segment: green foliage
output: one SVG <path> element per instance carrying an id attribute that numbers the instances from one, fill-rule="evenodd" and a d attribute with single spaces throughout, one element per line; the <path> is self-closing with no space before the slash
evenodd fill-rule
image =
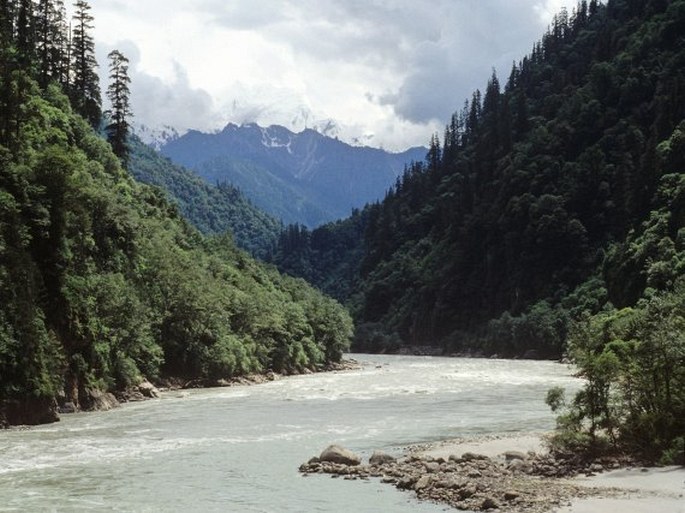
<path id="1" fill-rule="evenodd" d="M 1 416 L 6 403 L 59 397 L 87 407 L 88 389 L 121 390 L 146 378 L 173 376 L 210 381 L 253 372 L 275 371 L 289 373 L 319 368 L 340 360 L 352 336 L 351 320 L 343 308 L 299 280 L 285 277 L 236 248 L 230 235 L 206 238 L 188 224 L 158 190 L 132 180 L 106 142 L 95 134 L 84 119 L 71 113 L 66 99 L 53 85 L 42 91 L 33 83 L 27 89 L 23 119 L 13 152 L 0 145 L 0 408 Z"/>
<path id="2" fill-rule="evenodd" d="M 631 452 L 655 461 L 664 455 L 668 458 L 685 429 L 685 282 L 681 278 L 673 291 L 656 293 L 638 303 L 636 307 L 612 311 L 585 318 L 574 326 L 570 338 L 570 352 L 587 384 L 577 395 L 560 422 L 561 437 L 567 436 L 569 432 L 583 433 L 591 444 L 604 439 L 611 450 Z"/>
<path id="3" fill-rule="evenodd" d="M 352 242 L 345 231 L 329 224 L 324 245 L 314 249 L 314 232 L 286 230 L 274 259 L 281 269 L 308 279 L 349 304 L 360 329 L 356 347 L 381 350 L 388 345 L 387 337 L 397 334 L 403 344 L 435 345 L 444 351 L 557 358 L 563 355 L 571 322 L 609 309 L 634 306 L 640 299 L 661 290 L 669 290 L 683 273 L 683 244 L 685 240 L 685 192 L 683 179 L 685 58 L 683 42 L 685 11 L 682 0 L 637 2 L 613 0 L 605 4 L 580 4 L 571 16 L 561 13 L 531 53 L 515 64 L 504 87 L 493 73 L 483 95 L 477 90 L 461 112 L 454 113 L 441 142 L 433 135 L 426 162 L 411 165 L 383 201 L 365 208 L 363 236 Z M 348 284 L 329 289 L 328 282 Z"/>
<path id="4" fill-rule="evenodd" d="M 130 136 L 129 141 L 131 151 L 130 155 L 129 170 L 138 181 L 165 189 L 170 201 L 176 204 L 182 216 L 204 234 L 220 234 L 228 231 L 233 235 L 236 245 L 263 259 L 272 251 L 281 228 L 280 223 L 251 204 L 239 190 L 227 184 L 209 185 L 193 173 L 172 163 L 144 144 L 136 136 Z"/>

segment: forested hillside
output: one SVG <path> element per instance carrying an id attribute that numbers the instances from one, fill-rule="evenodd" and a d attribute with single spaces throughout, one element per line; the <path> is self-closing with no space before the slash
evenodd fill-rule
<path id="1" fill-rule="evenodd" d="M 281 223 L 253 205 L 238 189 L 226 183 L 211 185 L 189 170 L 177 165 L 140 141 L 136 136 L 130 137 L 131 153 L 129 170 L 136 180 L 146 184 L 158 186 L 166 191 L 170 200 L 178 205 L 181 215 L 204 234 L 222 234 L 230 231 L 237 246 L 259 257 L 264 257 L 272 251 L 282 228 Z"/>
<path id="2" fill-rule="evenodd" d="M 73 403 L 78 410 L 91 408 L 102 391 L 122 390 L 143 380 L 171 376 L 210 381 L 252 372 L 298 372 L 338 361 L 350 342 L 351 322 L 345 310 L 301 281 L 284 277 L 235 248 L 230 236 L 206 238 L 188 224 L 158 189 L 136 183 L 122 166 L 126 155 L 115 156 L 109 144 L 92 128 L 101 126 L 100 97 L 91 31 L 93 21 L 86 1 L 78 1 L 71 40 L 61 2 L 41 1 L 36 10 L 33 2 L 0 2 L 0 425 L 54 421 L 56 403 Z"/>
<path id="3" fill-rule="evenodd" d="M 294 133 L 282 126 L 261 127 L 255 124 L 237 125 L 229 124 L 220 132 L 209 134 L 193 131 L 171 140 L 161 147 L 161 152 L 175 162 L 191 169 L 210 183 L 229 183 L 237 187 L 259 207 L 285 223 L 298 223 L 312 228 L 326 222 L 348 216 L 352 209 L 381 198 L 394 182 L 406 164 L 423 159 L 426 153 L 425 148 L 413 148 L 401 153 L 390 153 L 377 148 L 351 146 L 337 139 L 323 135 L 311 129 L 306 129 L 300 133 Z"/>
<path id="4" fill-rule="evenodd" d="M 567 404 L 560 389 L 551 391 L 547 403 L 562 411 L 554 448 L 575 457 L 623 451 L 666 463 L 682 462 L 685 455 L 685 127 L 685 0 L 613 0 L 603 3 L 582 1 L 572 13 L 561 12 L 531 54 L 515 64 L 503 86 L 493 73 L 483 94 L 478 91 L 452 119 L 440 141 L 433 136 L 427 161 L 411 166 L 382 202 L 371 205 L 355 218 L 309 232 L 292 228 L 283 235 L 274 259 L 283 270 L 306 277 L 348 302 L 357 322 L 355 346 L 358 350 L 393 351 L 404 345 L 434 345 L 447 353 L 560 358 L 565 352 L 573 359 L 588 384 Z M 356 243 L 349 229 L 366 232 Z M 352 278 L 347 287 L 330 284 Z"/>
<path id="5" fill-rule="evenodd" d="M 482 94 L 477 90 L 461 111 L 455 113 L 443 136 L 433 138 L 427 161 L 411 166 L 384 200 L 365 209 L 366 236 L 346 254 L 340 251 L 335 267 L 320 269 L 320 229 L 302 238 L 300 246 L 284 238 L 275 260 L 283 269 L 311 278 L 323 288 L 343 259 L 356 268 L 359 284 L 348 297 L 359 325 L 357 348 L 384 351 L 384 339 L 413 344 L 438 344 L 448 352 L 472 350 L 511 356 L 534 350 L 540 356 L 559 356 L 564 350 L 570 321 L 584 314 L 631 306 L 659 291 L 670 289 L 682 272 L 682 131 L 685 114 L 685 49 L 685 8 L 683 2 L 614 0 L 606 4 L 581 2 L 571 15 L 561 12 L 531 54 L 516 63 L 503 85 L 494 73 Z M 332 224 L 323 231 L 336 231 Z"/>

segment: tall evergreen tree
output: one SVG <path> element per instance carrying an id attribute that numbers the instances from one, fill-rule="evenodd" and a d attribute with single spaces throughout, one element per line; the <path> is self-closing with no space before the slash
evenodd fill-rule
<path id="1" fill-rule="evenodd" d="M 0 47 L 5 48 L 13 40 L 14 34 L 14 22 L 15 0 L 0 0 Z"/>
<path id="2" fill-rule="evenodd" d="M 67 83 L 66 76 L 67 65 L 66 61 L 68 52 L 66 51 L 67 37 L 64 2 L 60 0 L 39 0 L 35 18 L 35 26 L 36 52 L 38 59 L 38 79 L 41 86 L 45 88 L 50 80 L 55 80 L 64 85 Z"/>
<path id="3" fill-rule="evenodd" d="M 128 73 L 128 66 L 129 60 L 118 50 L 113 50 L 108 55 L 110 72 L 109 77 L 111 82 L 107 90 L 107 96 L 111 104 L 111 111 L 108 112 L 110 121 L 106 128 L 107 136 L 115 154 L 120 158 L 123 164 L 127 166 L 129 158 L 129 148 L 127 143 L 129 128 L 128 120 L 131 116 L 129 100 L 130 92 L 129 88 L 130 80 Z"/>
<path id="4" fill-rule="evenodd" d="M 71 62 L 72 82 L 70 88 L 72 103 L 77 112 L 83 116 L 95 127 L 99 126 L 101 119 L 101 97 L 98 76 L 95 70 L 98 66 L 95 56 L 95 49 L 94 40 L 90 32 L 93 28 L 93 17 L 90 13 L 91 6 L 84 0 L 77 0 L 74 5 L 75 11 L 73 18 L 73 31 L 71 45 Z"/>
<path id="5" fill-rule="evenodd" d="M 16 32 L 16 46 L 23 65 L 28 66 L 34 56 L 35 44 L 35 30 L 33 6 L 32 0 L 20 0 L 17 9 Z"/>

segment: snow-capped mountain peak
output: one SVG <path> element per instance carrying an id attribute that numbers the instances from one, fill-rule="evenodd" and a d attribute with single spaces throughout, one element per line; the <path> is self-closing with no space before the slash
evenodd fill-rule
<path id="1" fill-rule="evenodd" d="M 174 127 L 167 125 L 156 127 L 150 127 L 149 125 L 133 123 L 133 133 L 139 137 L 144 143 L 159 151 L 164 145 L 179 138 L 185 134 L 188 130 L 179 131 Z"/>

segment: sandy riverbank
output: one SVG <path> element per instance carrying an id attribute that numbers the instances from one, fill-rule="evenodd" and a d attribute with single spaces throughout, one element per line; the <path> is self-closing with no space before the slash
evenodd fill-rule
<path id="1" fill-rule="evenodd" d="M 563 513 L 685 513 L 685 467 L 662 467 L 660 468 L 628 468 L 612 470 L 589 476 L 582 475 L 574 478 L 556 480 L 560 484 L 569 484 L 572 489 L 579 488 L 591 491 L 591 497 L 570 498 L 570 503 L 550 510 Z M 546 451 L 541 435 L 527 435 L 521 435 L 438 442 L 427 446 L 418 446 L 412 449 L 412 453 L 427 457 L 448 459 L 452 455 L 460 455 L 466 452 L 472 452 L 494 458 L 504 458 L 504 453 L 508 451 L 542 454 Z"/>
<path id="2" fill-rule="evenodd" d="M 362 479 L 379 478 L 384 483 L 415 493 L 419 499 L 444 504 L 463 511 L 495 511 L 506 513 L 685 513 L 685 468 L 677 467 L 653 468 L 621 468 L 620 460 L 610 459 L 583 462 L 553 458 L 547 453 L 542 434 L 527 434 L 515 436 L 489 436 L 432 443 L 409 447 L 405 455 L 398 458 L 382 453 L 375 453 L 365 465 L 359 456 L 345 450 L 331 458 L 328 450 L 299 467 L 303 474 L 326 474 L 347 479 Z"/>

